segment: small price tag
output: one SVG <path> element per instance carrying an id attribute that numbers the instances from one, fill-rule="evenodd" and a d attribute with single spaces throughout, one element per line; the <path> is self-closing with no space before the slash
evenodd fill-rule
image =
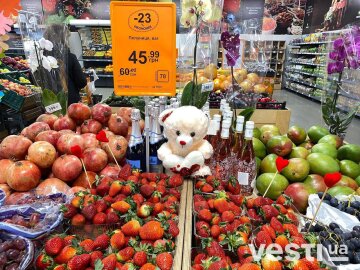
<path id="1" fill-rule="evenodd" d="M 202 87 L 201 91 L 204 92 L 209 92 L 213 90 L 214 88 L 214 82 L 210 82 L 202 84 Z"/>
<path id="2" fill-rule="evenodd" d="M 62 108 L 60 104 L 61 103 L 55 103 L 50 105 L 49 105 L 45 107 L 46 112 L 48 113 L 52 113 L 58 111 L 60 111 Z"/>
<path id="3" fill-rule="evenodd" d="M 247 173 L 242 172 L 238 172 L 238 181 L 240 185 L 248 185 L 249 183 L 249 174 Z"/>

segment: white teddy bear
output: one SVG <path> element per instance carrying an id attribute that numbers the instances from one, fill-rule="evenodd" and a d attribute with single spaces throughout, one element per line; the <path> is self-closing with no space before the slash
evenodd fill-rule
<path id="1" fill-rule="evenodd" d="M 210 143 L 203 138 L 206 136 L 209 124 L 209 119 L 207 115 L 195 107 L 191 106 L 183 106 L 175 109 L 168 109 L 161 113 L 159 117 L 159 122 L 164 128 L 164 133 L 168 141 L 161 146 L 158 150 L 158 158 L 162 161 L 167 173 L 179 173 L 184 176 L 205 176 L 211 174 L 210 168 L 205 165 L 205 160 L 210 158 L 213 153 L 213 148 Z"/>

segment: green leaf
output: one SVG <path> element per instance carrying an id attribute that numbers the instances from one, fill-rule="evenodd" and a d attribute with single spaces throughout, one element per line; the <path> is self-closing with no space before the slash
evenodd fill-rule
<path id="1" fill-rule="evenodd" d="M 181 106 L 188 106 L 192 105 L 191 103 L 193 95 L 193 93 L 194 83 L 191 81 L 184 87 L 181 100 Z"/>
<path id="2" fill-rule="evenodd" d="M 255 111 L 255 108 L 254 107 L 250 107 L 245 109 L 238 115 L 240 116 L 244 116 L 245 120 L 245 122 L 250 120 L 250 119 Z"/>
<path id="3" fill-rule="evenodd" d="M 67 99 L 67 95 L 62 91 L 60 91 L 57 95 L 58 102 L 59 102 L 62 108 L 61 113 L 61 114 L 65 115 L 67 112 L 67 103 L 68 105 Z"/>
<path id="4" fill-rule="evenodd" d="M 99 259 L 97 260 L 96 261 L 95 266 L 95 270 L 102 270 L 104 266 L 101 260 Z"/>
<path id="5" fill-rule="evenodd" d="M 42 99 L 43 104 L 45 107 L 58 102 L 57 96 L 51 90 L 47 89 L 43 89 L 42 98 Z"/>

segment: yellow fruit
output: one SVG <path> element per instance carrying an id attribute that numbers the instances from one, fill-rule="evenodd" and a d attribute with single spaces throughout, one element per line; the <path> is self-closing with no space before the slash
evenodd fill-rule
<path id="1" fill-rule="evenodd" d="M 214 90 L 218 90 L 221 89 L 221 85 L 222 83 L 219 79 L 215 79 L 214 82 Z"/>
<path id="2" fill-rule="evenodd" d="M 204 76 L 208 78 L 208 79 L 212 79 L 217 77 L 217 69 L 216 65 L 211 63 L 211 64 L 208 65 L 204 70 Z"/>
<path id="3" fill-rule="evenodd" d="M 224 75 L 218 75 L 218 79 L 221 81 L 224 81 L 227 77 Z"/>
<path id="4" fill-rule="evenodd" d="M 258 75 L 255 73 L 251 73 L 247 75 L 247 79 L 251 81 L 251 82 L 255 84 L 258 83 L 259 79 Z"/>

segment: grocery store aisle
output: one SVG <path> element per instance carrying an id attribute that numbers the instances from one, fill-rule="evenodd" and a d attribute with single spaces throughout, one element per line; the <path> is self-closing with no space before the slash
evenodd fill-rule
<path id="1" fill-rule="evenodd" d="M 287 106 L 291 111 L 291 116 L 290 125 L 298 125 L 307 129 L 313 125 L 324 124 L 322 118 L 321 112 L 320 103 L 315 102 L 294 93 L 284 90 L 280 91 L 275 91 L 274 98 L 280 101 L 287 101 Z M 352 123 L 348 130 L 345 140 L 350 143 L 360 144 L 360 119 L 355 118 Z"/>

